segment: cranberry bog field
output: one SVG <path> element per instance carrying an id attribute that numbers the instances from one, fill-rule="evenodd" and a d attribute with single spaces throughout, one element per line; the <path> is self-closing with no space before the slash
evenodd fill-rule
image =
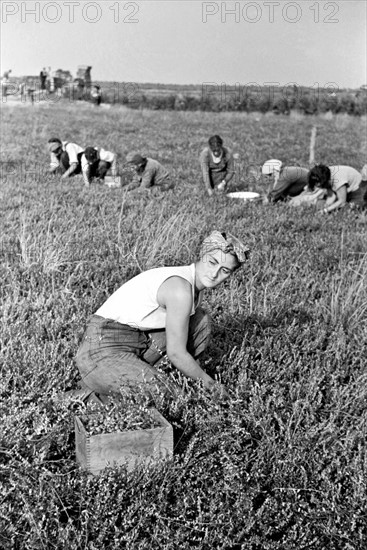
<path id="1" fill-rule="evenodd" d="M 366 160 L 366 120 L 345 115 L 321 117 L 134 111 L 118 107 L 95 109 L 86 104 L 58 104 L 2 106 L 1 263 L 1 350 L 0 547 L 4 549 L 173 550 L 362 550 L 367 544 L 366 452 L 367 218 L 350 208 L 329 216 L 317 215 L 312 208 L 293 209 L 287 205 L 236 202 L 223 195 L 207 199 L 200 180 L 198 156 L 210 135 L 219 133 L 238 156 L 235 189 L 264 191 L 258 168 L 267 158 L 280 158 L 287 164 L 308 165 L 311 128 L 317 124 L 316 161 L 328 164 L 347 164 L 361 169 Z M 202 238 L 213 228 L 228 230 L 248 242 L 253 252 L 247 265 L 222 287 L 206 295 L 205 306 L 213 316 L 213 343 L 203 359 L 204 368 L 228 387 L 233 398 L 224 406 L 210 399 L 196 383 L 181 381 L 186 393 L 172 401 L 163 397 L 155 405 L 175 429 L 175 456 L 128 472 L 124 467 L 105 469 L 99 476 L 90 476 L 76 464 L 74 444 L 74 407 L 57 396 L 76 386 L 79 378 L 74 360 L 88 317 L 127 279 L 150 267 L 193 262 Z M 48 175 L 47 139 L 54 136 L 115 151 L 121 159 L 131 150 L 143 151 L 167 165 L 177 186 L 166 193 L 135 194 L 95 184 L 85 190 L 79 177 L 63 182 Z"/>

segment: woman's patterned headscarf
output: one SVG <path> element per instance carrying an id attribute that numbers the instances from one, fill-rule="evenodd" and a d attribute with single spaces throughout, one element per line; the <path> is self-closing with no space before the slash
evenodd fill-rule
<path id="1" fill-rule="evenodd" d="M 250 251 L 249 247 L 248 247 L 238 239 L 231 234 L 217 231 L 213 231 L 209 236 L 204 239 L 200 251 L 200 257 L 202 258 L 209 253 L 216 250 L 220 250 L 225 253 L 230 253 L 235 256 L 240 264 L 244 263 L 248 259 Z"/>

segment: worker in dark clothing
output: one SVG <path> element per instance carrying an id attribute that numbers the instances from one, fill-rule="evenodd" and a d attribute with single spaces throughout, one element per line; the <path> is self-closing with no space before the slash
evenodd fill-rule
<path id="1" fill-rule="evenodd" d="M 303 192 L 308 183 L 308 169 L 294 166 L 287 167 L 283 167 L 282 162 L 276 159 L 272 159 L 264 163 L 262 170 L 262 174 L 268 178 L 274 184 L 271 190 L 268 194 L 268 200 L 271 202 L 283 201 L 294 198 Z"/>

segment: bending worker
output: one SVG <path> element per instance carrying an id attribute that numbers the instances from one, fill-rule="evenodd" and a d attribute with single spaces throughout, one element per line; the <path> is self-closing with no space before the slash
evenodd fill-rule
<path id="1" fill-rule="evenodd" d="M 94 178 L 95 178 L 102 183 L 109 169 L 111 169 L 111 173 L 112 177 L 116 177 L 117 173 L 117 159 L 116 154 L 101 148 L 99 149 L 95 147 L 87 147 L 84 152 L 81 158 L 81 163 L 84 182 L 88 187 Z"/>
<path id="2" fill-rule="evenodd" d="M 48 149 L 50 153 L 50 173 L 55 174 L 62 173 L 62 180 L 74 175 L 81 173 L 81 159 L 84 149 L 75 143 L 64 141 L 63 142 L 58 138 L 51 138 L 48 142 Z"/>
<path id="3" fill-rule="evenodd" d="M 267 177 L 272 184 L 272 188 L 268 195 L 268 200 L 271 202 L 283 201 L 300 195 L 304 190 L 308 183 L 308 169 L 294 166 L 284 167 L 282 162 L 280 160 L 272 159 L 267 161 L 266 161 L 262 167 L 262 174 Z"/>
<path id="4" fill-rule="evenodd" d="M 204 148 L 200 156 L 200 162 L 203 180 L 207 192 L 209 196 L 213 196 L 214 190 L 223 191 L 226 189 L 228 184 L 232 179 L 235 173 L 233 153 L 226 147 L 224 147 L 222 138 L 218 135 L 214 135 L 208 139 L 208 147 Z"/>
<path id="5" fill-rule="evenodd" d="M 363 209 L 367 207 L 367 181 L 363 180 L 363 175 L 355 169 L 349 166 L 327 166 L 320 164 L 312 168 L 309 174 L 308 182 L 311 189 L 316 188 L 325 190 L 327 195 L 326 205 L 322 212 L 329 213 L 342 207 L 349 203 Z"/>
<path id="6" fill-rule="evenodd" d="M 118 391 L 121 386 L 129 387 L 141 384 L 152 394 L 157 387 L 169 387 L 168 377 L 161 373 L 154 367 L 166 353 L 173 366 L 189 378 L 202 381 L 205 387 L 225 392 L 224 388 L 202 369 L 197 360 L 208 344 L 210 335 L 209 317 L 201 307 L 202 296 L 204 289 L 214 289 L 230 277 L 248 258 L 249 249 L 235 237 L 214 230 L 203 242 L 198 260 L 190 265 L 171 267 L 160 267 L 143 272 L 122 285 L 96 312 L 90 319 L 77 355 L 77 363 L 82 379 L 82 388 L 104 394 Z"/>
<path id="7" fill-rule="evenodd" d="M 126 158 L 126 163 L 129 164 L 134 171 L 134 176 L 132 182 L 125 187 L 129 191 L 138 188 L 141 190 L 148 189 L 156 186 L 163 190 L 173 189 L 174 185 L 170 180 L 170 174 L 162 164 L 158 161 L 134 152 L 130 152 Z"/>

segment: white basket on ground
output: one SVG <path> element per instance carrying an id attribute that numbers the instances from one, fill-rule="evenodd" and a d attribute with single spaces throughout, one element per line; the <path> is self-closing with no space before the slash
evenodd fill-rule
<path id="1" fill-rule="evenodd" d="M 251 202 L 260 200 L 261 198 L 260 194 L 255 192 L 245 191 L 239 191 L 235 192 L 227 193 L 227 197 L 238 199 L 248 202 Z"/>
<path id="2" fill-rule="evenodd" d="M 106 176 L 104 180 L 104 184 L 112 188 L 117 187 L 121 187 L 121 176 L 114 176 L 116 177 L 110 176 Z"/>

